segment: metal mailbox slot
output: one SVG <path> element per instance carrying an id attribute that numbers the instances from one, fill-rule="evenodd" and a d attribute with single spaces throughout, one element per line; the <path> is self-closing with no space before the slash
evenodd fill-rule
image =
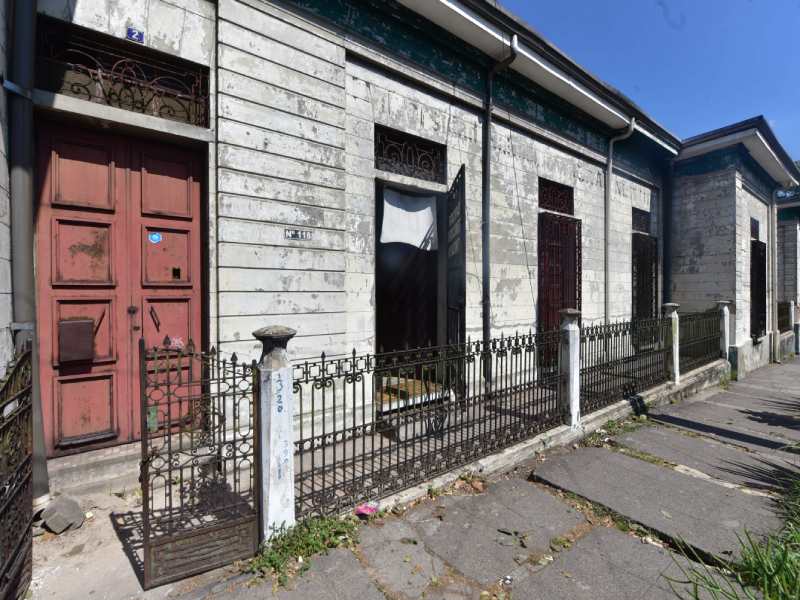
<path id="1" fill-rule="evenodd" d="M 75 319 L 73 320 L 62 320 L 58 322 L 58 332 L 59 362 L 90 361 L 94 358 L 94 319 Z"/>

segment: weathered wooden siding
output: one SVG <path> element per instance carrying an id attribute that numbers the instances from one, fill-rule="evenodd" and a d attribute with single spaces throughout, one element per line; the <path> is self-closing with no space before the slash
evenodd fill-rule
<path id="1" fill-rule="evenodd" d="M 278 323 L 295 327 L 299 333 L 292 345 L 294 358 L 316 355 L 323 350 L 333 354 L 346 351 L 347 314 L 355 299 L 347 297 L 345 276 L 349 218 L 345 193 L 345 53 L 343 47 L 314 32 L 314 26 L 299 27 L 266 3 L 237 0 L 219 1 L 218 71 L 219 253 L 219 334 L 221 350 L 253 356 L 259 350 L 250 333 L 265 324 Z M 313 238 L 307 241 L 285 240 L 286 228 L 310 230 Z"/>
<path id="2" fill-rule="evenodd" d="M 482 112 L 427 92 L 409 80 L 345 52 L 347 38 L 261 0 L 221 0 L 219 10 L 219 276 L 220 338 L 223 350 L 256 352 L 249 332 L 266 323 L 282 323 L 298 329 L 293 357 L 374 351 L 375 178 L 437 192 L 446 191 L 462 163 L 466 165 L 467 259 L 467 335 L 479 338 L 482 324 L 481 283 L 481 156 Z M 555 147 L 546 137 L 495 123 L 492 133 L 492 334 L 499 336 L 536 327 L 538 177 L 544 177 L 575 187 L 576 215 L 583 223 L 583 309 L 586 321 L 603 318 L 603 166 L 596 161 Z M 612 318 L 626 318 L 631 314 L 631 206 L 652 211 L 654 235 L 661 231 L 656 190 L 619 174 L 615 177 L 612 218 Z M 447 145 L 447 185 L 432 184 L 375 169 L 373 128 L 377 123 Z M 283 238 L 286 227 L 311 230 L 311 240 L 289 242 Z"/>

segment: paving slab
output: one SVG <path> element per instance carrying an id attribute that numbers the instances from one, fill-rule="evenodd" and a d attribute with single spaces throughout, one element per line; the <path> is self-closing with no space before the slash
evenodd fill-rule
<path id="1" fill-rule="evenodd" d="M 369 578 L 367 573 L 351 550 L 342 548 L 333 550 L 326 555 L 316 556 L 307 572 L 291 581 L 289 590 L 285 588 L 273 589 L 271 581 L 266 581 L 218 589 L 212 594 L 205 596 L 203 600 L 262 600 L 267 599 L 288 600 L 386 600 L 385 596 Z"/>
<path id="2" fill-rule="evenodd" d="M 535 469 L 534 476 L 545 483 L 577 494 L 607 507 L 662 534 L 681 540 L 704 552 L 723 558 L 729 558 L 737 553 L 739 546 L 737 536 L 746 529 L 757 536 L 779 529 L 782 520 L 775 514 L 774 501 L 761 496 L 749 495 L 737 489 L 726 488 L 712 482 L 682 474 L 674 470 L 603 448 L 580 448 L 567 454 L 553 456 Z"/>
<path id="3" fill-rule="evenodd" d="M 760 491 L 781 492 L 791 477 L 800 477 L 800 458 L 792 459 L 791 455 L 783 453 L 763 454 L 727 444 L 705 436 L 689 435 L 675 428 L 663 427 L 644 427 L 616 437 L 614 441 L 626 447 L 653 455 L 672 463 L 690 467 L 717 479 Z"/>
<path id="4" fill-rule="evenodd" d="M 362 528 L 360 534 L 359 555 L 369 574 L 384 589 L 395 594 L 401 594 L 414 598 L 423 596 L 429 587 L 436 587 L 447 573 L 446 566 L 440 558 L 426 550 L 420 537 L 412 526 L 404 520 L 389 519 L 382 525 L 374 525 Z"/>
<path id="5" fill-rule="evenodd" d="M 593 530 L 580 540 L 568 551 L 557 554 L 551 564 L 522 581 L 514 584 L 513 597 L 517 600 L 527 599 L 534 600 L 674 600 L 675 596 L 662 574 L 675 563 L 670 552 L 615 529 L 600 527 Z"/>
<path id="6" fill-rule="evenodd" d="M 407 514 L 405 519 L 413 525 L 425 547 L 442 559 L 457 571 L 484 586 L 488 586 L 514 571 L 522 560 L 535 553 L 548 552 L 551 538 L 564 535 L 586 521 L 584 516 L 565 503 L 528 481 L 513 479 L 490 484 L 485 493 L 473 496 L 444 496 L 433 502 L 423 504 Z"/>
<path id="7" fill-rule="evenodd" d="M 654 421 L 682 428 L 688 431 L 715 438 L 723 442 L 742 446 L 755 451 L 771 453 L 781 453 L 798 455 L 798 450 L 790 447 L 800 441 L 800 431 L 796 430 L 789 417 L 774 410 L 758 410 L 737 406 L 731 403 L 740 400 L 730 395 L 718 394 L 708 398 L 655 409 L 649 415 Z"/>

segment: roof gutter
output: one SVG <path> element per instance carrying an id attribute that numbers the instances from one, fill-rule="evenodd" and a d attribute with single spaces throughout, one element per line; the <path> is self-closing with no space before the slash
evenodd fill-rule
<path id="1" fill-rule="evenodd" d="M 542 56 L 533 48 L 518 40 L 516 44 L 517 59 L 514 63 L 513 69 L 611 128 L 617 130 L 629 126 L 633 121 L 635 129 L 674 155 L 678 155 L 679 145 L 663 138 L 635 123 L 635 119 L 617 108 L 562 69 Z M 398 0 L 403 5 L 452 33 L 490 56 L 497 57 L 505 56 L 511 47 L 513 37 L 494 24 L 456 0 Z"/>

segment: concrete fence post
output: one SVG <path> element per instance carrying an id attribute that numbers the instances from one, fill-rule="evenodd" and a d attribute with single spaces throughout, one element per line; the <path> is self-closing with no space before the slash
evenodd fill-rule
<path id="1" fill-rule="evenodd" d="M 292 368 L 287 355 L 287 344 L 297 331 L 281 326 L 268 326 L 252 333 L 262 344 L 262 354 L 259 362 L 257 412 L 259 427 L 259 441 L 260 511 L 261 540 L 265 542 L 284 527 L 288 528 L 295 524 L 294 467 L 294 434 L 293 421 L 294 409 Z"/>
<path id="2" fill-rule="evenodd" d="M 676 303 L 663 303 L 664 317 L 671 319 L 671 342 L 672 348 L 670 365 L 671 367 L 672 382 L 677 385 L 680 381 L 680 334 L 678 310 L 680 305 Z"/>
<path id="3" fill-rule="evenodd" d="M 721 330 L 720 341 L 720 347 L 721 357 L 729 361 L 730 333 L 730 318 L 729 301 L 718 301 L 717 303 L 720 314 L 720 326 Z"/>
<path id="4" fill-rule="evenodd" d="M 560 311 L 561 319 L 560 330 L 559 365 L 561 377 L 561 397 L 564 408 L 565 416 L 568 415 L 570 427 L 574 430 L 581 428 L 580 395 L 580 328 L 579 321 L 581 313 L 575 309 L 565 309 Z"/>

